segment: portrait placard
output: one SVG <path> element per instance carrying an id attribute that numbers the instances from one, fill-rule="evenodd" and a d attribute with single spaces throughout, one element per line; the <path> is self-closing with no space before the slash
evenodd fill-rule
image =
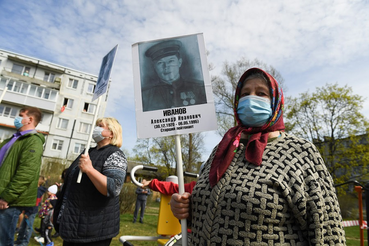
<path id="1" fill-rule="evenodd" d="M 208 131 L 217 129 L 215 110 L 212 89 L 208 69 L 203 34 L 190 35 L 137 43 L 132 45 L 133 59 L 133 71 L 135 98 L 135 104 L 137 128 L 137 138 L 161 137 L 172 135 L 193 133 L 197 132 Z"/>

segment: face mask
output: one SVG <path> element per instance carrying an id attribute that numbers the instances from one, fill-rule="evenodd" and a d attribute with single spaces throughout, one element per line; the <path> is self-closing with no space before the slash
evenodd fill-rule
<path id="1" fill-rule="evenodd" d="M 92 137 L 96 143 L 97 143 L 105 139 L 104 135 L 103 137 L 102 134 L 102 133 L 105 129 L 101 127 L 98 127 L 98 126 L 94 128 L 93 132 Z"/>
<path id="2" fill-rule="evenodd" d="M 20 116 L 16 116 L 14 120 L 14 125 L 18 131 L 21 127 L 23 127 L 22 121 L 23 119 L 24 118 Z"/>
<path id="3" fill-rule="evenodd" d="M 251 127 L 260 127 L 264 125 L 268 120 L 272 114 L 271 104 L 269 99 L 257 96 L 250 95 L 241 98 L 238 105 L 237 109 L 237 113 L 240 120 L 243 125 Z"/>

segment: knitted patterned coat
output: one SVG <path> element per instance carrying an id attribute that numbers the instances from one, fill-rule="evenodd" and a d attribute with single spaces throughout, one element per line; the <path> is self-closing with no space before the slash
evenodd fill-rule
<path id="1" fill-rule="evenodd" d="M 280 137 L 268 143 L 263 155 L 263 160 L 261 166 L 256 166 L 246 161 L 244 156 L 244 145 L 241 143 L 232 162 L 223 176 L 215 186 L 211 189 L 208 176 L 211 164 L 215 154 L 215 149 L 206 164 L 202 174 L 193 190 L 191 201 L 192 209 L 192 215 L 190 224 L 192 228 L 192 234 L 189 239 L 190 245 L 267 245 L 271 246 L 286 245 L 345 245 L 345 236 L 338 201 L 332 179 L 319 153 L 313 144 L 307 141 L 282 132 Z"/>

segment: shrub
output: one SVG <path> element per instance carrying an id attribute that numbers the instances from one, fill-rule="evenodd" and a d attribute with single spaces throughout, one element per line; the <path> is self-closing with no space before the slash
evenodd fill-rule
<path id="1" fill-rule="evenodd" d="M 136 194 L 135 192 L 137 187 L 134 184 L 130 183 L 124 183 L 123 187 L 120 194 L 120 212 L 121 214 L 128 213 L 133 213 L 134 211 L 135 204 L 136 200 Z"/>

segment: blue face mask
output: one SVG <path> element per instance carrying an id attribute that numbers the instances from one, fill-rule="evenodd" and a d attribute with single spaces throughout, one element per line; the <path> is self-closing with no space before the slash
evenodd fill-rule
<path id="1" fill-rule="evenodd" d="M 241 98 L 238 105 L 237 109 L 237 113 L 240 120 L 243 125 L 251 127 L 260 127 L 264 125 L 272 115 L 271 103 L 269 99 L 257 96 L 250 95 Z"/>
<path id="2" fill-rule="evenodd" d="M 18 131 L 21 127 L 23 127 L 22 121 L 23 119 L 24 118 L 20 116 L 16 116 L 14 120 L 14 125 Z"/>

